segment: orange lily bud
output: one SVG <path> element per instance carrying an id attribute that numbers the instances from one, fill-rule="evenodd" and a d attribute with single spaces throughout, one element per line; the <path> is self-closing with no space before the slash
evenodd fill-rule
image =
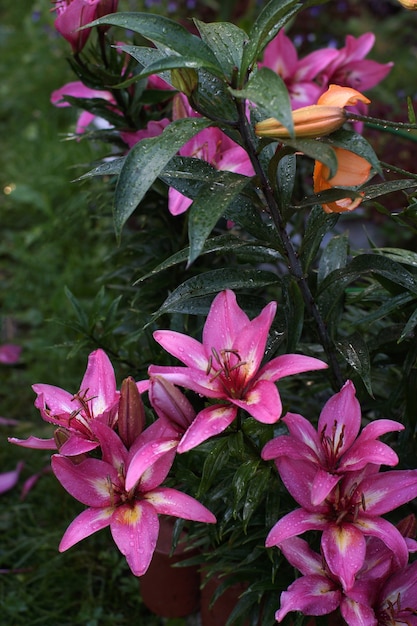
<path id="1" fill-rule="evenodd" d="M 336 106 L 311 105 L 295 110 L 293 114 L 294 129 L 296 137 L 318 137 L 327 135 L 341 127 L 346 122 L 346 113 L 344 109 Z M 255 125 L 255 132 L 257 136 L 279 139 L 289 138 L 291 136 L 287 128 L 274 118 L 269 118 L 260 122 Z"/>
<path id="2" fill-rule="evenodd" d="M 367 104 L 371 101 L 358 91 L 349 87 L 342 87 L 338 85 L 330 85 L 328 90 L 319 97 L 317 104 L 299 108 L 292 112 L 293 118 L 295 137 L 320 137 L 332 133 L 343 125 L 348 116 L 344 109 L 345 106 L 355 105 L 359 101 Z M 283 139 L 291 137 L 287 128 L 274 118 L 269 118 L 255 124 L 255 132 L 257 136 L 278 139 Z"/>
<path id="3" fill-rule="evenodd" d="M 398 0 L 401 5 L 405 8 L 409 10 L 417 10 L 417 0 Z"/>

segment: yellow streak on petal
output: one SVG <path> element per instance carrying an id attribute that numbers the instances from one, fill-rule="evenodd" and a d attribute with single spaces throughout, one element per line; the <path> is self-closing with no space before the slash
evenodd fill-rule
<path id="1" fill-rule="evenodd" d="M 134 507 L 122 506 L 118 511 L 117 518 L 119 522 L 128 525 L 132 525 L 136 524 L 139 520 L 141 516 L 141 508 L 138 506 Z"/>

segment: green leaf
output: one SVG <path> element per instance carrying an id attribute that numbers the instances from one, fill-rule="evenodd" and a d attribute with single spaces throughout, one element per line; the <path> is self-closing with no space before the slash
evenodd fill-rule
<path id="1" fill-rule="evenodd" d="M 166 313 L 179 312 L 193 313 L 193 301 L 201 296 L 214 295 L 225 289 L 244 290 L 260 288 L 277 283 L 278 279 L 276 275 L 271 272 L 263 270 L 235 268 L 231 267 L 227 268 L 214 270 L 192 277 L 184 282 L 171 293 L 160 308 L 154 315 L 148 325 L 154 322 L 157 318 Z"/>
<path id="2" fill-rule="evenodd" d="M 356 190 L 360 188 L 344 187 L 335 187 L 313 195 L 308 196 L 294 206 L 295 209 L 303 209 L 320 204 L 320 205 L 325 204 L 347 197 L 351 198 L 362 197 L 362 193 Z M 322 214 L 324 212 L 321 207 Z"/>
<path id="3" fill-rule="evenodd" d="M 367 160 L 378 174 L 383 175 L 382 169 L 378 158 L 370 144 L 360 134 L 347 130 L 341 129 L 322 139 L 330 145 L 347 150 L 360 156 Z"/>
<path id="4" fill-rule="evenodd" d="M 240 69 L 244 46 L 248 38 L 247 33 L 232 23 L 224 22 L 219 22 L 207 24 L 196 19 L 194 20 L 203 41 L 207 44 L 214 54 L 220 67 L 221 66 L 230 80 L 236 70 Z"/>
<path id="5" fill-rule="evenodd" d="M 121 158 L 116 158 L 108 162 L 105 162 L 79 177 L 74 180 L 74 182 L 78 181 L 95 176 L 108 176 L 119 175 L 125 162 L 126 157 L 119 157 Z"/>
<path id="6" fill-rule="evenodd" d="M 349 243 L 349 238 L 347 234 L 341 234 L 333 237 L 329 242 L 324 250 L 319 263 L 317 281 L 319 285 L 332 271 L 346 266 Z"/>
<path id="7" fill-rule="evenodd" d="M 386 181 L 382 183 L 374 185 L 367 186 L 366 188 L 363 188 L 364 192 L 363 200 L 370 200 L 383 195 L 394 192 L 416 187 L 416 179 L 399 179 L 401 180 Z"/>
<path id="8" fill-rule="evenodd" d="M 373 276 L 382 283 L 382 279 L 387 280 L 397 288 L 400 286 L 417 296 L 417 278 L 400 265 L 388 258 L 379 255 L 367 254 L 363 254 L 354 258 L 349 265 L 344 268 L 333 271 L 324 279 L 320 285 L 317 295 L 318 296 L 317 303 L 325 319 L 329 317 L 332 311 L 340 299 L 344 294 L 347 286 L 354 281 L 363 279 L 364 276 L 369 275 Z"/>
<path id="9" fill-rule="evenodd" d="M 251 28 L 249 41 L 244 50 L 240 74 L 240 84 L 242 85 L 246 79 L 247 72 L 253 67 L 264 48 L 275 36 L 278 32 L 295 14 L 303 6 L 295 0 L 271 0 L 263 9 L 259 15 Z"/>
<path id="10" fill-rule="evenodd" d="M 203 184 L 190 208 L 188 228 L 190 247 L 188 266 L 197 258 L 202 250 L 206 240 L 217 222 L 223 215 L 225 210 L 250 181 L 248 177 L 235 174 L 231 172 L 222 171 L 217 173 L 217 176 L 209 183 Z"/>
<path id="11" fill-rule="evenodd" d="M 253 477 L 249 484 L 243 510 L 243 527 L 245 532 L 252 516 L 256 509 L 265 498 L 265 494 L 268 490 L 270 475 L 270 467 L 261 467 Z"/>
<path id="12" fill-rule="evenodd" d="M 228 438 L 226 437 L 216 441 L 210 451 L 206 454 L 200 483 L 198 491 L 197 498 L 200 497 L 210 489 L 214 480 L 222 469 L 229 458 L 229 449 Z"/>
<path id="13" fill-rule="evenodd" d="M 203 60 L 210 63 L 221 72 L 221 68 L 219 65 L 215 56 L 207 45 L 199 38 L 191 33 L 184 27 L 178 23 L 170 19 L 163 16 L 149 13 L 139 12 L 120 12 L 120 13 L 108 15 L 96 20 L 88 25 L 90 27 L 105 24 L 121 27 L 132 31 L 138 33 L 155 44 L 163 46 L 183 56 Z"/>
<path id="14" fill-rule="evenodd" d="M 274 71 L 266 67 L 262 67 L 250 77 L 243 89 L 230 89 L 234 97 L 247 99 L 256 104 L 260 109 L 259 113 L 266 118 L 273 117 L 277 119 L 288 129 L 290 133 L 294 133 L 293 124 L 292 109 L 287 87 L 281 77 Z"/>
<path id="15" fill-rule="evenodd" d="M 209 71 L 219 74 L 218 68 L 215 67 L 203 59 L 197 59 L 193 57 L 188 57 L 181 55 L 174 55 L 172 56 L 166 56 L 148 65 L 138 74 L 137 78 L 144 78 L 154 74 L 159 74 L 170 71 L 170 70 L 180 68 L 194 69 L 196 70 L 204 68 Z"/>
<path id="16" fill-rule="evenodd" d="M 65 285 L 64 292 L 67 298 L 72 306 L 78 321 L 80 329 L 88 333 L 89 328 L 89 324 L 88 317 L 86 313 L 82 307 L 79 301 L 69 289 Z"/>
<path id="17" fill-rule="evenodd" d="M 405 339 L 413 335 L 414 330 L 417 324 L 417 309 L 415 309 L 413 313 L 410 316 L 398 340 L 398 343 L 402 342 Z"/>
<path id="18" fill-rule="evenodd" d="M 315 258 L 324 236 L 334 228 L 339 218 L 338 214 L 326 214 L 321 207 L 315 205 L 309 215 L 303 239 L 299 251 L 299 255 L 303 265 L 304 271 L 308 272 L 311 264 Z"/>
<path id="19" fill-rule="evenodd" d="M 249 481 L 255 474 L 259 466 L 260 460 L 249 459 L 240 464 L 233 477 L 232 485 L 234 496 L 233 508 L 235 515 L 237 512 L 237 508 L 241 500 L 244 496 L 247 490 Z"/>
<path id="20" fill-rule="evenodd" d="M 376 248 L 373 250 L 383 256 L 391 259 L 396 262 L 412 266 L 417 268 L 417 253 L 406 249 L 386 247 Z"/>
<path id="21" fill-rule="evenodd" d="M 151 186 L 177 151 L 193 136 L 211 124 L 209 120 L 202 118 L 184 118 L 173 122 L 165 128 L 162 134 L 156 137 L 142 140 L 131 149 L 127 156 L 120 173 L 115 192 L 114 224 L 117 236 L 120 237 L 121 231 L 126 221 L 133 212 Z"/>
<path id="22" fill-rule="evenodd" d="M 317 139 L 300 139 L 298 138 L 293 140 L 289 139 L 282 140 L 283 144 L 292 147 L 295 151 L 300 152 L 313 159 L 321 162 L 329 168 L 329 178 L 333 177 L 336 173 L 338 165 L 336 154 L 331 146 L 322 141 L 317 141 Z"/>
<path id="23" fill-rule="evenodd" d="M 366 389 L 371 397 L 373 397 L 372 387 L 370 378 L 371 370 L 370 360 L 368 348 L 363 338 L 357 333 L 348 338 L 340 340 L 335 343 L 336 348 L 346 361 L 360 377 L 364 384 Z"/>

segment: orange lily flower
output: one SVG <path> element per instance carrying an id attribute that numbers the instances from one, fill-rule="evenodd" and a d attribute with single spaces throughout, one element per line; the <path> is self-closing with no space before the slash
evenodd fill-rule
<path id="1" fill-rule="evenodd" d="M 358 186 L 366 182 L 370 176 L 371 164 L 365 159 L 347 150 L 340 148 L 334 148 L 336 154 L 338 165 L 336 174 L 330 178 L 329 167 L 316 160 L 313 174 L 314 186 L 314 192 L 319 193 L 334 187 Z M 322 204 L 323 210 L 327 213 L 338 213 L 351 211 L 357 207 L 362 201 L 361 197 L 350 198 L 346 197 L 326 204 Z"/>
<path id="2" fill-rule="evenodd" d="M 370 100 L 358 91 L 352 88 L 335 85 L 330 85 L 328 90 L 320 96 L 316 105 L 306 106 L 293 111 L 294 132 L 296 137 L 318 137 L 327 135 L 341 127 L 347 119 L 348 115 L 344 107 L 354 105 L 359 101 L 369 104 Z M 261 137 L 269 137 L 275 139 L 283 139 L 292 137 L 287 128 L 274 118 L 269 118 L 255 124 L 255 134 Z"/>

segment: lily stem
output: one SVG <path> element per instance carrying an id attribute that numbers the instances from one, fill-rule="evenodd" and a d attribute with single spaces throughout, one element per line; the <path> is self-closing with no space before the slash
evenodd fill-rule
<path id="1" fill-rule="evenodd" d="M 297 280 L 308 312 L 315 321 L 318 335 L 329 362 L 332 382 L 337 391 L 343 386 L 343 378 L 331 338 L 328 333 L 326 325 L 319 311 L 307 281 L 299 258 L 287 231 L 283 217 L 269 180 L 258 158 L 252 135 L 252 130 L 246 117 L 244 101 L 237 103 L 239 111 L 239 129 L 246 146 L 247 151 L 256 174 L 260 180 L 260 184 L 272 218 L 283 245 L 287 259 L 287 263 L 290 274 Z"/>

